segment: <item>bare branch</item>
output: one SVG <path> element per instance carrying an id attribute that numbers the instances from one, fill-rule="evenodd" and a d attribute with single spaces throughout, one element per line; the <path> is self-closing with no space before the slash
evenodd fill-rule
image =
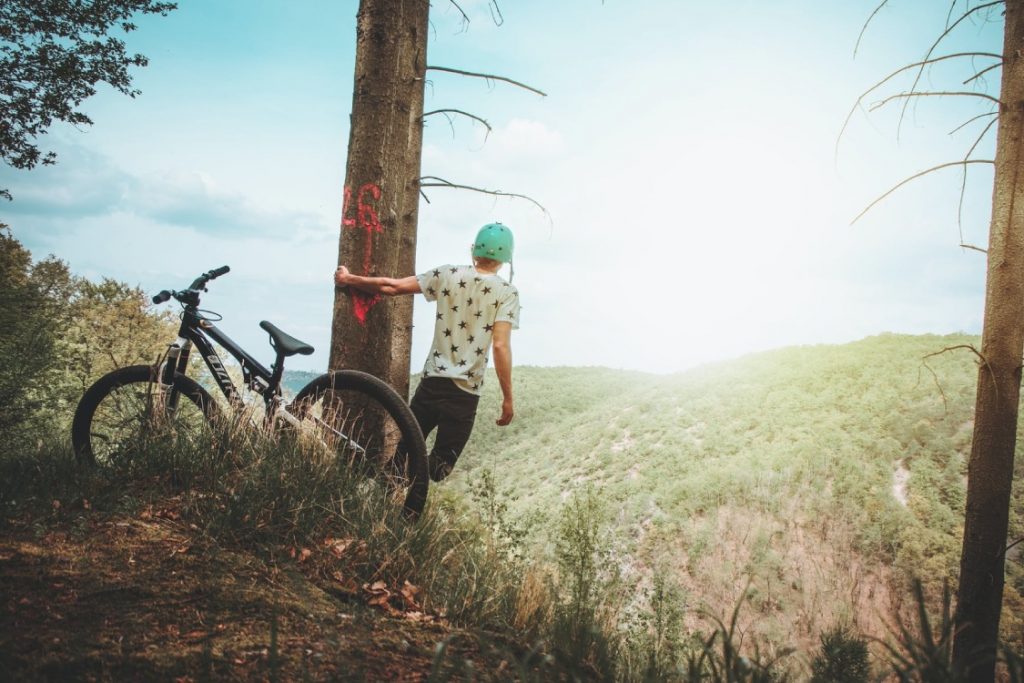
<path id="1" fill-rule="evenodd" d="M 489 122 L 482 118 L 473 114 L 457 109 L 438 109 L 423 113 L 421 118 L 424 119 L 428 116 L 436 114 L 444 114 L 448 120 L 450 125 L 452 124 L 452 120 L 449 114 L 458 114 L 479 122 L 484 125 L 487 130 L 487 136 L 493 130 Z M 453 137 L 454 135 L 454 126 L 452 125 Z"/>
<path id="2" fill-rule="evenodd" d="M 989 366 L 989 362 L 975 346 L 968 344 L 959 344 L 950 347 L 946 347 L 938 351 L 927 354 L 921 358 L 923 360 L 956 350 L 969 350 L 978 358 L 981 363 L 987 367 Z"/>
<path id="3" fill-rule="evenodd" d="M 987 359 L 973 345 L 961 344 L 944 348 L 938 351 L 927 354 L 922 357 L 922 366 L 926 368 L 931 374 L 935 384 L 940 393 L 944 407 L 944 412 L 948 412 L 948 406 L 946 397 L 938 378 L 933 368 L 928 364 L 927 359 L 960 349 L 970 350 L 978 357 L 982 364 L 991 370 Z M 920 383 L 920 368 L 918 381 Z M 969 245 L 960 245 L 964 247 Z"/>
<path id="4" fill-rule="evenodd" d="M 959 344 L 942 349 L 942 350 L 925 355 L 921 360 L 924 361 L 931 357 L 937 356 L 952 351 L 962 349 L 971 351 L 979 360 L 979 364 L 983 366 L 993 375 L 993 372 L 990 363 L 980 351 L 972 345 L 968 344 Z M 998 399 L 998 387 L 996 387 L 996 396 Z"/>
<path id="5" fill-rule="evenodd" d="M 944 408 L 944 413 L 948 413 L 948 405 L 946 396 L 940 382 L 937 374 L 927 361 L 928 355 L 922 359 L 921 364 L 932 375 L 933 381 L 941 396 Z M 917 384 L 920 385 L 920 367 L 918 370 L 918 377 Z"/>
<path id="6" fill-rule="evenodd" d="M 964 243 L 961 243 L 959 246 L 964 249 L 968 249 L 976 251 L 987 254 L 987 250 L 976 246 Z"/>
<path id="7" fill-rule="evenodd" d="M 916 179 L 935 171 L 950 167 L 981 163 L 994 164 L 994 160 L 963 160 L 959 161 L 946 163 L 935 166 L 910 176 L 891 188 L 872 202 L 851 221 L 850 225 L 854 224 L 872 208 L 904 185 Z"/>
<path id="8" fill-rule="evenodd" d="M 870 23 L 880 10 L 887 4 L 888 0 L 883 0 L 872 12 L 864 23 L 856 41 L 853 53 L 853 58 L 856 58 L 860 43 L 864 34 L 866 31 Z"/>
<path id="9" fill-rule="evenodd" d="M 430 204 L 431 203 L 428 196 L 425 194 L 421 188 L 419 191 L 419 193 L 428 204 Z"/>
<path id="10" fill-rule="evenodd" d="M 959 96 L 977 97 L 989 100 L 999 105 L 1001 104 L 1000 100 L 984 93 L 961 91 L 931 91 L 915 92 L 913 90 L 892 95 L 871 106 L 870 111 L 874 111 L 880 108 L 889 102 L 900 99 L 908 99 L 918 97 L 926 97 Z"/>
<path id="11" fill-rule="evenodd" d="M 989 116 L 998 116 L 999 112 L 997 111 L 980 114 L 971 118 L 966 121 L 952 130 L 948 135 L 952 135 L 971 123 L 976 120 Z"/>
<path id="12" fill-rule="evenodd" d="M 964 165 L 957 215 L 961 242 L 963 242 L 962 215 L 963 204 L 966 190 L 967 175 L 968 167 Z M 978 146 L 995 123 L 999 122 L 999 118 L 993 118 L 982 131 L 964 156 L 964 161 L 968 160 Z"/>
<path id="13" fill-rule="evenodd" d="M 1016 546 L 1024 541 L 1024 537 L 1022 537 L 1017 539 L 1006 547 L 1003 551 L 1002 555 L 1004 556 L 1012 549 Z"/>
<path id="14" fill-rule="evenodd" d="M 952 0 L 950 7 L 947 13 L 947 17 L 945 25 L 947 29 L 949 27 L 953 12 L 958 4 L 959 0 Z"/>
<path id="15" fill-rule="evenodd" d="M 488 6 L 491 11 L 492 20 L 496 26 L 502 26 L 504 23 L 504 18 L 499 6 L 497 0 L 491 0 L 488 5 Z"/>
<path id="16" fill-rule="evenodd" d="M 986 73 L 994 69 L 999 68 L 1003 66 L 1003 62 L 1001 61 L 998 63 L 990 66 L 980 71 L 968 79 L 962 82 L 965 85 L 981 77 Z"/>
<path id="17" fill-rule="evenodd" d="M 487 80 L 497 80 L 506 82 L 537 94 L 546 97 L 546 93 L 533 87 L 506 77 L 491 74 L 472 72 L 446 67 L 427 65 L 427 70 L 441 71 L 461 75 L 486 79 Z"/>
<path id="18" fill-rule="evenodd" d="M 996 53 L 984 52 L 960 52 L 927 59 L 904 66 L 892 72 L 859 95 L 845 120 L 837 137 L 835 155 L 838 156 L 838 147 L 842 137 L 857 109 L 868 95 L 898 75 L 911 69 L 921 67 L 950 59 L 965 57 L 989 57 L 1002 60 L 1002 56 Z"/>
<path id="19" fill-rule="evenodd" d="M 422 176 L 420 179 L 420 187 L 438 187 L 467 190 L 490 195 L 495 196 L 523 199 L 535 205 L 546 215 L 548 215 L 548 211 L 544 206 L 534 199 L 526 195 L 482 188 L 454 183 L 442 178 L 435 176 Z M 426 180 L 435 182 L 421 182 Z"/>
<path id="20" fill-rule="evenodd" d="M 470 23 L 470 18 L 456 0 L 448 0 L 458 11 L 462 17 L 463 27 L 467 28 Z"/>
<path id="21" fill-rule="evenodd" d="M 997 5 L 1003 4 L 1004 0 L 994 0 L 968 9 L 958 18 L 944 30 L 942 34 L 937 38 L 927 52 L 924 59 L 928 60 L 939 45 L 960 23 L 975 13 L 987 8 L 993 7 Z M 909 97 L 904 103 L 897 128 L 897 139 L 899 136 L 899 130 L 910 102 Z M 921 66 L 917 74 L 910 90 L 911 93 L 915 91 L 924 71 L 924 66 Z"/>

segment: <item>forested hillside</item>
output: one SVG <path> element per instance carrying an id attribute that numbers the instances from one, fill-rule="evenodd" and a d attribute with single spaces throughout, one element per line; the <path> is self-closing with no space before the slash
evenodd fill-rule
<path id="1" fill-rule="evenodd" d="M 489 469 L 519 516 L 543 516 L 589 487 L 603 507 L 617 561 L 625 574 L 643 580 L 663 569 L 678 580 L 690 607 L 732 605 L 748 579 L 753 582 L 758 629 L 774 640 L 788 633 L 812 635 L 832 622 L 846 620 L 882 636 L 882 619 L 903 606 L 908 580 L 920 577 L 934 595 L 957 574 L 977 358 L 966 346 L 979 343 L 975 337 L 882 335 L 846 345 L 786 348 L 665 377 L 587 368 L 516 368 L 517 418 L 507 430 L 493 425 L 499 410 L 497 382 L 489 381 L 475 432 L 450 485 L 469 492 Z M 1003 633 L 1015 641 L 1022 637 L 1024 570 L 1019 553 L 1010 553 Z M 1024 491 L 1016 486 L 1010 539 L 1024 536 Z M 543 539 L 548 525 L 536 523 L 536 536 Z"/>

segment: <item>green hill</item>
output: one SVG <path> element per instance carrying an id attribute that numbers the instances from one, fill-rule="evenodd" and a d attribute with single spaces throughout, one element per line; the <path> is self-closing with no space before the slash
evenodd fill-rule
<path id="1" fill-rule="evenodd" d="M 620 572 L 644 584 L 655 571 L 669 569 L 694 607 L 733 605 L 747 579 L 754 583 L 759 628 L 768 639 L 790 633 L 811 635 L 835 621 L 847 619 L 880 636 L 884 618 L 900 608 L 906 581 L 918 576 L 935 591 L 957 574 L 977 366 L 974 354 L 964 348 L 930 355 L 958 345 L 979 344 L 976 337 L 883 335 L 844 345 L 799 347 L 761 353 L 667 377 L 592 368 L 515 368 L 516 420 L 508 429 L 496 427 L 500 394 L 494 377 L 488 382 L 473 438 L 448 485 L 469 492 L 489 469 L 519 516 L 558 510 L 574 493 L 590 490 L 603 505 Z M 1018 553 L 1009 561 L 1004 633 L 1020 639 L 1024 609 L 1024 566 Z M 1024 537 L 1024 491 L 1019 484 L 1014 493 L 1011 538 Z M 536 538 L 544 544 L 548 525 L 540 525 Z"/>

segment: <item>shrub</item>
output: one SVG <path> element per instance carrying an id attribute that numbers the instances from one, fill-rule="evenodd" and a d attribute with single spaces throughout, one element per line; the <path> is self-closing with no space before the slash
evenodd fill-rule
<path id="1" fill-rule="evenodd" d="M 868 683 L 870 672 L 869 654 L 866 640 L 858 636 L 845 626 L 839 625 L 821 634 L 821 648 L 811 663 L 812 672 L 811 683 Z"/>

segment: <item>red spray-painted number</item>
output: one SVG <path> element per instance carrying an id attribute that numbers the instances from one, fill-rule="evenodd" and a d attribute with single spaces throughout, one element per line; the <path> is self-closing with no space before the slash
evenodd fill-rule
<path id="1" fill-rule="evenodd" d="M 351 216 L 352 192 L 350 187 L 345 187 L 342 220 L 342 228 L 364 229 L 366 233 L 363 262 L 363 275 L 368 275 L 372 259 L 373 241 L 372 237 L 374 232 L 380 233 L 384 231 L 375 208 L 371 202 L 379 201 L 382 195 L 380 187 L 373 183 L 366 183 L 359 188 L 356 199 L 355 217 Z M 354 290 L 350 290 L 353 304 L 353 314 L 361 325 L 365 325 L 366 319 L 370 309 L 380 301 L 380 295 L 370 295 Z"/>

